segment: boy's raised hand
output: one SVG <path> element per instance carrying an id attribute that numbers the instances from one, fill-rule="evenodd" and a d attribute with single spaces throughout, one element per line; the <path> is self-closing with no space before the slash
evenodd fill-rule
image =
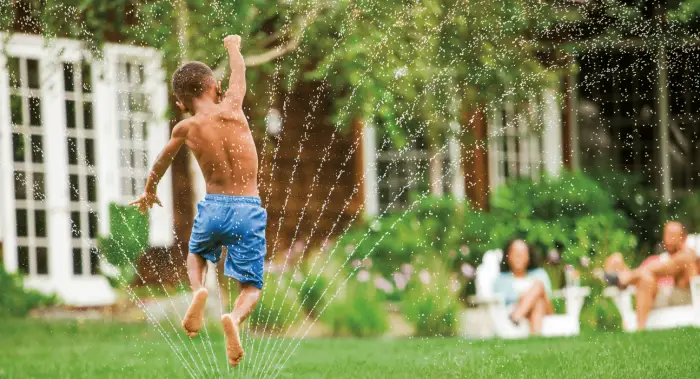
<path id="1" fill-rule="evenodd" d="M 144 192 L 139 198 L 129 203 L 129 206 L 136 206 L 136 209 L 141 213 L 145 215 L 148 211 L 155 203 L 162 207 L 162 203 L 161 202 L 155 193 Z"/>
<path id="2" fill-rule="evenodd" d="M 228 36 L 224 38 L 224 46 L 226 49 L 237 48 L 235 49 L 240 49 L 241 41 L 241 37 L 238 35 L 228 35 Z"/>

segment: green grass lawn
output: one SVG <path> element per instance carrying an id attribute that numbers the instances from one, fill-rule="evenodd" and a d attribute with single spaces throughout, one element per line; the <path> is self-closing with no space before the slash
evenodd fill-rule
<path id="1" fill-rule="evenodd" d="M 289 378 L 455 378 L 492 377 L 515 378 L 700 378 L 700 328 L 632 334 L 600 334 L 563 339 L 534 339 L 518 341 L 472 341 L 458 338 L 404 339 L 306 339 L 281 372 L 280 377 Z M 30 320 L 0 320 L 0 378 L 190 378 L 182 362 L 154 326 L 95 323 L 42 322 Z M 204 364 L 195 356 L 199 368 L 196 372 L 197 377 L 265 377 L 251 371 L 257 350 L 249 351 L 242 366 L 229 372 L 224 365 L 223 338 L 219 331 L 212 330 L 212 346 L 223 375 L 213 374 L 211 365 L 203 351 L 210 346 L 199 339 L 191 341 L 175 334 L 168 323 L 164 327 L 183 354 L 199 352 Z M 275 359 L 264 360 L 274 363 Z"/>

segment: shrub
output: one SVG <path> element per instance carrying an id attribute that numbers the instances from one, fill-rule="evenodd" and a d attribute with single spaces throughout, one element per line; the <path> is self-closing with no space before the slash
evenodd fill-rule
<path id="1" fill-rule="evenodd" d="M 529 180 L 514 181 L 497 189 L 492 197 L 492 214 L 499 222 L 493 224 L 507 230 L 506 235 L 523 238 L 546 252 L 555 249 L 561 252 L 562 261 L 578 265 L 582 257 L 592 258 L 595 264 L 600 264 L 604 257 L 615 251 L 632 252 L 637 244 L 636 236 L 629 231 L 630 223 L 624 212 L 614 209 L 615 198 L 594 180 L 580 174 L 562 173 L 558 178 L 542 178 L 537 182 Z"/>
<path id="2" fill-rule="evenodd" d="M 259 303 L 249 319 L 252 327 L 262 328 L 262 331 L 268 331 L 272 330 L 279 331 L 290 326 L 293 321 L 294 315 L 300 306 L 297 292 L 290 284 L 291 279 L 283 275 L 276 275 L 270 274 L 266 281 L 263 288 Z"/>
<path id="3" fill-rule="evenodd" d="M 57 299 L 55 295 L 47 296 L 35 290 L 28 290 L 24 288 L 22 276 L 15 274 L 11 274 L 5 271 L 4 267 L 0 263 L 0 316 L 5 316 L 22 317 L 27 315 L 31 309 L 52 305 L 57 303 Z"/>
<path id="4" fill-rule="evenodd" d="M 345 257 L 338 251 L 332 252 L 322 252 L 318 251 L 308 256 L 301 266 L 302 277 L 297 286 L 299 293 L 299 300 L 305 312 L 311 314 L 316 314 L 322 310 L 336 291 L 339 284 L 349 274 L 348 270 L 343 267 Z M 335 282 L 331 285 L 331 280 L 336 273 L 338 273 Z"/>
<path id="5" fill-rule="evenodd" d="M 148 217 L 142 214 L 134 207 L 128 206 L 124 206 L 112 203 L 109 207 L 110 235 L 100 240 L 100 246 L 103 253 L 109 263 L 118 267 L 123 267 L 135 262 L 139 255 L 148 248 L 149 242 L 149 224 Z"/>
<path id="6" fill-rule="evenodd" d="M 582 332 L 593 332 L 591 331 L 607 332 L 622 331 L 622 319 L 618 309 L 610 298 L 603 295 L 603 288 L 601 284 L 597 282 L 590 282 L 591 292 L 590 296 L 586 299 L 580 316 Z"/>
<path id="7" fill-rule="evenodd" d="M 100 249 L 107 261 L 118 269 L 119 274 L 126 282 L 130 282 L 135 272 L 134 266 L 137 259 L 149 246 L 149 221 L 147 216 L 140 213 L 136 208 L 128 206 L 124 206 L 112 203 L 109 208 L 110 235 L 99 239 L 99 243 Z M 113 286 L 118 286 L 117 279 L 105 272 Z"/>
<path id="8" fill-rule="evenodd" d="M 365 281 L 361 281 L 356 278 L 351 278 L 340 290 L 336 298 L 328 300 L 330 303 L 326 311 L 321 314 L 321 320 L 330 327 L 334 336 L 350 336 L 361 337 L 380 336 L 388 330 L 388 314 L 383 305 L 383 298 L 369 278 Z M 360 271 L 360 280 L 364 275 L 368 271 Z"/>
<path id="9" fill-rule="evenodd" d="M 401 305 L 404 314 L 413 325 L 417 336 L 431 336 L 436 335 L 449 336 L 455 334 L 458 327 L 459 307 L 458 292 L 459 286 L 455 286 L 456 279 L 450 279 L 450 275 L 439 269 L 431 271 L 423 269 L 415 276 Z"/>

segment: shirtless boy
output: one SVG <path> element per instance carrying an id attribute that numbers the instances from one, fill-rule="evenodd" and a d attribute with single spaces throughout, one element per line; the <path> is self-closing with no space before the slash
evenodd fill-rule
<path id="1" fill-rule="evenodd" d="M 160 204 L 155 188 L 181 147 L 186 144 L 196 157 L 206 182 L 207 196 L 199 204 L 190 240 L 187 261 L 188 276 L 194 293 L 192 302 L 182 323 L 189 337 L 194 338 L 201 327 L 205 304 L 208 294 L 202 283 L 207 260 L 217 264 L 225 252 L 224 274 L 239 282 L 239 294 L 234 303 L 232 312 L 221 318 L 226 337 L 226 346 L 229 363 L 234 366 L 240 363 L 244 355 L 239 334 L 239 326 L 254 309 L 258 301 L 263 283 L 263 267 L 266 250 L 265 232 L 267 215 L 260 202 L 257 185 L 258 162 L 256 148 L 242 106 L 246 90 L 244 61 L 240 51 L 241 38 L 236 35 L 224 38 L 224 45 L 228 52 L 231 71 L 229 87 L 223 96 L 210 68 L 201 62 L 189 62 L 180 67 L 173 75 L 172 86 L 178 100 L 178 108 L 193 115 L 179 122 L 173 129 L 171 138 L 155 162 L 148 178 L 144 194 L 131 204 L 144 213 L 155 204 Z"/>

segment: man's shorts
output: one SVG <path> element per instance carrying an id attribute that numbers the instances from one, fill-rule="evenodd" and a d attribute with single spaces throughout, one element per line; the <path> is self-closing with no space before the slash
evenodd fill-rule
<path id="1" fill-rule="evenodd" d="M 684 289 L 676 287 L 666 286 L 660 286 L 654 304 L 654 308 L 663 308 L 672 306 L 687 305 L 691 304 L 692 299 L 690 289 Z"/>
<path id="2" fill-rule="evenodd" d="M 233 196 L 213 194 L 207 194 L 204 200 L 198 203 L 198 213 L 195 219 L 189 243 L 189 251 L 216 264 L 221 259 L 223 246 L 227 248 L 226 260 L 224 266 L 224 274 L 242 283 L 251 284 L 258 288 L 262 288 L 264 259 L 266 252 L 266 243 L 265 232 L 267 220 L 267 214 L 258 197 L 244 196 Z"/>

